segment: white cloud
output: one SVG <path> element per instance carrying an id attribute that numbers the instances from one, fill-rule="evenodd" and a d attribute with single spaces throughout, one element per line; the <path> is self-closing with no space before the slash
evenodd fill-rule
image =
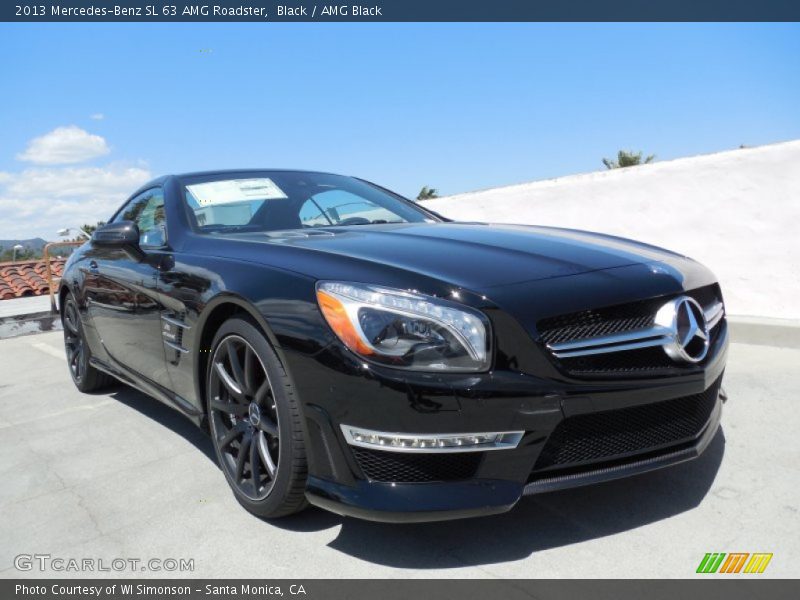
<path id="1" fill-rule="evenodd" d="M 98 167 L 31 168 L 18 173 L 0 172 L 0 239 L 37 236 L 50 240 L 56 239 L 56 230 L 66 227 L 73 227 L 108 219 L 127 197 L 143 183 L 153 177 L 146 167 L 118 164 Z"/>
<path id="2" fill-rule="evenodd" d="M 104 120 L 106 116 L 102 113 L 94 113 L 89 117 L 93 120 Z"/>
<path id="3" fill-rule="evenodd" d="M 24 152 L 17 155 L 19 160 L 45 165 L 80 163 L 94 158 L 108 154 L 110 150 L 104 138 L 90 133 L 76 126 L 75 125 L 59 127 L 48 133 L 31 140 Z"/>

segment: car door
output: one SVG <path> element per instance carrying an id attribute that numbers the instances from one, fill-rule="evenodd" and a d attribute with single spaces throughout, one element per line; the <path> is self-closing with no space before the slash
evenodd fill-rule
<path id="1" fill-rule="evenodd" d="M 100 337 L 105 350 L 114 361 L 165 388 L 171 388 L 166 365 L 161 333 L 161 306 L 157 290 L 157 272 L 166 243 L 166 220 L 163 191 L 159 188 L 152 188 L 133 197 L 114 218 L 112 222 L 131 221 L 136 223 L 140 231 L 139 248 L 93 247 L 84 278 L 88 314 Z"/>

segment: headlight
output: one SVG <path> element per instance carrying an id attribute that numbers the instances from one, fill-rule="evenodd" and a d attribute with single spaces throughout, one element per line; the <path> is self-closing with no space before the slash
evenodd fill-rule
<path id="1" fill-rule="evenodd" d="M 323 315 L 335 333 L 350 350 L 370 360 L 393 367 L 431 371 L 455 370 L 460 371 L 481 371 L 489 368 L 489 323 L 480 312 L 448 301 L 415 293 L 369 285 L 335 282 L 319 282 L 317 286 L 317 299 Z"/>

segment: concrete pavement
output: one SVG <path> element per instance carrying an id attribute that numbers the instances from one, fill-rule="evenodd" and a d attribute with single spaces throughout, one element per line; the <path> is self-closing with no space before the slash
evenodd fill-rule
<path id="1" fill-rule="evenodd" d="M 99 395 L 80 395 L 69 380 L 59 331 L 0 341 L 0 577 L 135 576 L 137 571 L 91 573 L 19 571 L 13 566 L 16 555 L 42 553 L 63 558 L 120 559 L 194 559 L 195 572 L 149 573 L 158 577 L 500 577 L 691 577 L 705 552 L 770 552 L 775 554 L 763 577 L 796 577 L 800 546 L 800 422 L 797 368 L 800 350 L 733 344 L 725 384 L 729 397 L 723 415 L 723 428 L 704 456 L 694 462 L 631 479 L 527 498 L 508 514 L 476 520 L 402 526 L 362 522 L 311 509 L 295 517 L 267 523 L 248 514 L 235 501 L 214 461 L 210 440 L 174 411 L 123 385 Z"/>

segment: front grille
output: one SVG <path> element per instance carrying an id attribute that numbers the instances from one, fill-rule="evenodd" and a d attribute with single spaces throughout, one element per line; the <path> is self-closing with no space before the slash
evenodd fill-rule
<path id="1" fill-rule="evenodd" d="M 358 447 L 351 447 L 353 453 L 359 466 L 366 477 L 373 481 L 407 483 L 464 480 L 474 476 L 481 461 L 482 453 L 478 452 L 440 453 L 403 453 L 374 450 Z"/>
<path id="2" fill-rule="evenodd" d="M 619 305 L 589 310 L 543 319 L 537 323 L 537 329 L 543 344 L 557 344 L 617 333 L 628 332 L 653 326 L 657 311 L 668 301 L 677 295 L 673 294 Z M 652 375 L 663 375 L 674 374 L 697 368 L 697 365 L 688 364 L 682 365 L 671 360 L 660 347 L 645 348 L 576 357 L 553 358 L 557 365 L 572 375 L 581 376 L 597 375 L 617 376 L 629 374 Z M 705 307 L 722 300 L 718 284 L 713 284 L 684 293 L 692 297 Z M 712 330 L 710 342 L 712 345 L 723 326 L 719 325 Z"/>
<path id="3" fill-rule="evenodd" d="M 717 400 L 721 378 L 704 392 L 678 398 L 645 405 L 570 417 L 561 422 L 549 437 L 534 467 L 534 472 L 546 469 L 571 467 L 588 464 L 619 460 L 633 455 L 644 454 L 681 445 L 690 442 L 702 432 L 711 415 Z"/>
<path id="4" fill-rule="evenodd" d="M 572 341 L 596 336 L 629 331 L 648 327 L 653 325 L 656 312 L 669 300 L 678 295 L 674 294 L 629 303 L 594 309 L 543 319 L 537 323 L 537 329 L 544 344 L 551 344 Z M 714 284 L 686 292 L 685 294 L 694 298 L 704 307 L 716 301 L 722 301 L 718 285 Z"/>

